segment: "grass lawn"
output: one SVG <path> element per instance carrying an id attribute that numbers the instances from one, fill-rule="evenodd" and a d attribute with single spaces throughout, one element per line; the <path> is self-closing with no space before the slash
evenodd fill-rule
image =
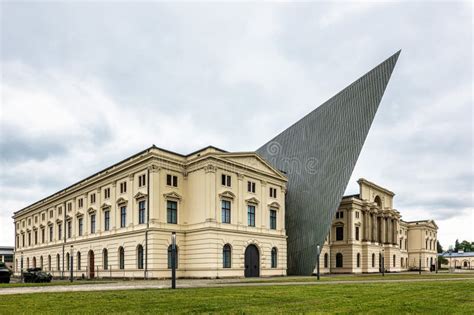
<path id="1" fill-rule="evenodd" d="M 0 290 L 3 288 L 27 287 L 53 286 L 72 285 L 94 284 L 97 283 L 113 283 L 110 281 L 75 281 L 71 283 L 72 282 L 66 281 L 57 281 L 53 280 L 52 282 L 48 283 L 0 283 Z"/>
<path id="2" fill-rule="evenodd" d="M 452 281 L 421 282 L 345 284 L 297 286 L 273 286 L 206 288 L 168 290 L 141 290 L 86 292 L 48 293 L 0 296 L 0 313 L 5 314 L 32 313 L 182 313 L 250 313 L 256 314 L 267 313 L 337 312 L 382 313 L 467 313 L 472 314 L 474 307 L 474 281 L 470 280 Z"/>

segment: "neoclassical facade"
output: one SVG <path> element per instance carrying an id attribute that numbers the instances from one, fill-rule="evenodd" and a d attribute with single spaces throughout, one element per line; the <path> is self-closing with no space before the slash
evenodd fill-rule
<path id="1" fill-rule="evenodd" d="M 393 201 L 394 193 L 365 179 L 358 180 L 360 194 L 343 197 L 321 251 L 320 258 L 320 272 L 325 273 L 367 273 L 380 272 L 382 261 L 386 272 L 395 272 L 418 269 L 429 270 L 436 262 L 436 252 L 437 226 L 432 220 L 408 222 L 401 220 L 400 212 L 393 208 Z"/>
<path id="2" fill-rule="evenodd" d="M 267 276 L 286 275 L 287 254 L 285 224 L 285 203 L 286 177 L 253 152 L 229 153 L 213 147 L 208 147 L 187 155 L 182 155 L 153 146 L 141 152 L 14 213 L 15 235 L 15 273 L 30 267 L 40 267 L 56 276 L 68 276 L 72 268 L 75 277 L 110 277 L 161 278 L 170 277 L 171 254 L 170 256 L 171 233 L 176 231 L 178 252 L 177 259 L 177 277 L 212 277 Z"/>

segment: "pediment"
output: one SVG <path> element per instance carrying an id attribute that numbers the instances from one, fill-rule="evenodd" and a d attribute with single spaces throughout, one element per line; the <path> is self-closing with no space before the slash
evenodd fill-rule
<path id="1" fill-rule="evenodd" d="M 41 225 L 38 227 L 43 228 L 46 226 L 44 224 L 39 224 Z"/>
<path id="2" fill-rule="evenodd" d="M 72 218 L 72 216 L 68 215 L 66 215 L 66 221 L 73 219 Z"/>
<path id="3" fill-rule="evenodd" d="M 96 209 L 92 207 L 89 207 L 87 211 L 89 214 L 96 212 Z"/>
<path id="4" fill-rule="evenodd" d="M 128 203 L 128 200 L 122 197 L 121 197 L 117 199 L 116 203 L 119 204 L 123 204 Z"/>
<path id="5" fill-rule="evenodd" d="M 234 154 L 226 154 L 222 156 L 225 159 L 242 165 L 246 168 L 253 168 L 258 170 L 269 175 L 276 176 L 286 181 L 286 177 L 280 172 L 269 164 L 261 157 L 254 153 L 238 153 Z"/>
<path id="6" fill-rule="evenodd" d="M 79 212 L 76 212 L 75 216 L 78 217 L 80 217 L 84 215 L 82 212 L 78 211 Z"/>
<path id="7" fill-rule="evenodd" d="M 182 198 L 182 196 L 175 192 L 171 192 L 169 193 L 163 194 L 164 197 L 168 199 L 172 199 L 181 200 Z"/>
<path id="8" fill-rule="evenodd" d="M 253 197 L 246 199 L 246 202 L 249 203 L 255 204 L 259 204 L 259 200 L 257 198 Z"/>
<path id="9" fill-rule="evenodd" d="M 62 220 L 58 218 L 57 220 L 56 218 L 56 223 L 61 223 L 62 221 Z"/>
<path id="10" fill-rule="evenodd" d="M 103 210 L 104 210 L 111 207 L 111 204 L 109 202 L 105 202 L 99 207 Z"/>
<path id="11" fill-rule="evenodd" d="M 235 194 L 228 190 L 225 191 L 219 194 L 219 197 L 222 198 L 234 199 L 235 198 Z"/>
<path id="12" fill-rule="evenodd" d="M 274 208 L 278 209 L 280 208 L 280 204 L 277 202 L 275 201 L 273 202 L 268 205 L 270 208 Z"/>
<path id="13" fill-rule="evenodd" d="M 136 199 L 140 199 L 148 197 L 147 196 L 147 194 L 142 192 L 137 192 L 139 193 L 135 194 L 134 198 Z"/>

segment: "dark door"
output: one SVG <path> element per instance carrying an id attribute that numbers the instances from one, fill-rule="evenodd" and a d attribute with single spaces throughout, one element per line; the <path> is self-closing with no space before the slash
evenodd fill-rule
<path id="1" fill-rule="evenodd" d="M 254 245 L 250 245 L 246 248 L 245 255 L 245 277 L 259 277 L 259 252 L 256 246 Z"/>
<path id="2" fill-rule="evenodd" d="M 92 279 L 95 277 L 94 268 L 94 253 L 91 249 L 91 251 L 89 251 L 89 261 L 88 268 L 89 278 Z"/>

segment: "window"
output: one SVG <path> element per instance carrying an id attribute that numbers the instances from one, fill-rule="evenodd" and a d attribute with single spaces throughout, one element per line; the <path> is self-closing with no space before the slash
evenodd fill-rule
<path id="1" fill-rule="evenodd" d="M 62 214 L 62 207 L 58 207 L 58 215 L 61 216 Z M 30 219 L 28 223 L 30 226 L 31 222 Z"/>
<path id="2" fill-rule="evenodd" d="M 355 213 L 355 217 L 358 218 L 360 218 L 360 214 L 359 211 L 356 211 Z"/>
<path id="3" fill-rule="evenodd" d="M 248 205 L 248 226 L 255 227 L 255 206 L 253 205 Z"/>
<path id="4" fill-rule="evenodd" d="M 342 219 L 344 217 L 344 213 L 342 210 L 340 213 L 340 218 Z"/>
<path id="5" fill-rule="evenodd" d="M 19 235 L 17 235 L 16 238 L 16 246 L 17 248 L 21 246 L 18 244 L 20 244 L 19 239 Z"/>
<path id="6" fill-rule="evenodd" d="M 42 243 L 45 243 L 45 230 L 43 227 L 41 230 L 41 235 Z"/>
<path id="7" fill-rule="evenodd" d="M 173 266 L 172 265 L 173 260 L 172 257 L 172 245 L 169 245 L 168 248 L 168 269 L 172 269 Z M 176 246 L 175 251 L 175 267 L 177 270 L 178 266 L 178 246 Z"/>
<path id="8" fill-rule="evenodd" d="M 360 253 L 357 253 L 357 257 L 356 261 L 357 265 L 357 268 L 360 268 L 360 256 L 361 258 Z"/>
<path id="9" fill-rule="evenodd" d="M 146 202 L 144 201 L 140 201 L 139 204 L 139 211 L 138 216 L 139 214 L 138 223 L 140 224 L 144 224 L 145 222 L 145 208 Z"/>
<path id="10" fill-rule="evenodd" d="M 49 234 L 50 242 L 54 241 L 53 240 L 53 227 L 52 224 L 49 228 L 49 233 L 50 235 Z M 23 245 L 24 247 L 24 244 Z"/>
<path id="11" fill-rule="evenodd" d="M 119 247 L 119 269 L 123 270 L 124 268 L 124 259 L 125 259 L 124 255 L 124 251 L 123 247 Z"/>
<path id="12" fill-rule="evenodd" d="M 276 230 L 277 220 L 277 211 L 272 209 L 270 211 L 270 229 Z"/>
<path id="13" fill-rule="evenodd" d="M 166 182 L 168 186 L 178 187 L 178 180 L 177 176 L 171 175 L 172 174 L 167 174 L 167 180 Z"/>
<path id="14" fill-rule="evenodd" d="M 256 189 L 255 190 L 256 185 L 255 182 L 248 181 L 248 192 L 255 193 Z"/>
<path id="15" fill-rule="evenodd" d="M 60 222 L 58 225 L 58 239 L 61 240 L 62 238 L 62 225 Z"/>
<path id="16" fill-rule="evenodd" d="M 70 254 L 68 253 L 66 253 L 66 270 L 69 271 L 70 269 Z"/>
<path id="17" fill-rule="evenodd" d="M 270 197 L 275 198 L 277 197 L 277 189 L 275 188 L 270 187 L 269 189 Z"/>
<path id="18" fill-rule="evenodd" d="M 43 222 L 45 219 L 45 213 L 43 213 L 41 214 L 42 220 Z"/>
<path id="19" fill-rule="evenodd" d="M 96 225 L 96 216 L 95 214 L 91 214 L 90 217 L 90 230 L 91 234 L 95 233 Z"/>
<path id="20" fill-rule="evenodd" d="M 342 241 L 344 238 L 344 228 L 343 226 L 339 226 L 337 227 L 336 228 L 336 241 Z"/>
<path id="21" fill-rule="evenodd" d="M 402 249 L 402 239 L 400 239 L 399 244 L 400 249 Z"/>
<path id="22" fill-rule="evenodd" d="M 222 203 L 222 223 L 231 223 L 231 202 L 227 200 L 222 200 L 221 205 Z"/>
<path id="23" fill-rule="evenodd" d="M 91 204 L 94 204 L 96 201 L 96 194 L 94 193 L 90 195 L 90 200 Z"/>
<path id="24" fill-rule="evenodd" d="M 108 270 L 108 250 L 104 248 L 103 251 L 103 268 L 104 270 Z"/>
<path id="25" fill-rule="evenodd" d="M 121 182 L 120 185 L 120 192 L 121 194 L 126 193 L 127 189 L 127 183 L 125 182 Z"/>
<path id="26" fill-rule="evenodd" d="M 225 244 L 223 248 L 223 268 L 231 268 L 231 248 L 230 244 Z"/>
<path id="27" fill-rule="evenodd" d="M 224 186 L 231 187 L 231 177 L 230 175 L 222 174 L 221 177 L 221 184 Z"/>
<path id="28" fill-rule="evenodd" d="M 68 238 L 71 238 L 72 236 L 72 223 L 73 222 L 69 221 L 67 223 L 67 234 Z"/>
<path id="29" fill-rule="evenodd" d="M 358 242 L 359 240 L 359 228 L 357 225 L 355 228 L 355 237 Z"/>
<path id="30" fill-rule="evenodd" d="M 58 253 L 56 257 L 57 266 L 57 270 L 60 271 L 60 256 Z"/>
<path id="31" fill-rule="evenodd" d="M 77 252 L 77 270 L 81 270 L 81 253 L 79 252 Z"/>
<path id="32" fill-rule="evenodd" d="M 38 217 L 36 215 L 35 217 L 35 223 L 39 222 L 38 221 Z"/>
<path id="33" fill-rule="evenodd" d="M 52 271 L 51 268 L 51 255 L 48 255 L 48 271 Z"/>
<path id="34" fill-rule="evenodd" d="M 22 247 L 25 247 L 25 236 L 22 232 Z"/>
<path id="35" fill-rule="evenodd" d="M 83 235 L 83 219 L 82 217 L 78 219 L 78 235 L 81 236 Z"/>
<path id="36" fill-rule="evenodd" d="M 31 246 L 31 232 L 28 232 L 28 246 Z"/>
<path id="37" fill-rule="evenodd" d="M 328 268 L 328 253 L 325 253 L 324 256 L 324 268 Z"/>
<path id="38" fill-rule="evenodd" d="M 396 255 L 393 255 L 393 267 L 396 267 Z"/>
<path id="39" fill-rule="evenodd" d="M 122 206 L 121 208 L 120 206 L 120 215 L 121 213 L 120 222 L 120 227 L 122 228 L 126 227 L 126 206 Z"/>
<path id="40" fill-rule="evenodd" d="M 168 200 L 167 203 L 167 223 L 173 224 L 177 224 L 177 202 Z"/>
<path id="41" fill-rule="evenodd" d="M 271 251 L 271 268 L 277 268 L 277 248 L 275 247 L 273 247 Z"/>
<path id="42" fill-rule="evenodd" d="M 373 252 L 372 257 L 372 268 L 376 267 L 375 266 L 375 255 Z"/>
<path id="43" fill-rule="evenodd" d="M 72 210 L 72 204 L 70 201 L 67 205 L 67 210 L 70 211 Z"/>
<path id="44" fill-rule="evenodd" d="M 104 229 L 105 231 L 109 231 L 110 227 L 110 210 L 106 210 L 105 212 L 104 210 Z"/>
<path id="45" fill-rule="evenodd" d="M 341 253 L 337 253 L 336 256 L 336 268 L 342 268 L 343 266 L 343 255 Z"/>
<path id="46" fill-rule="evenodd" d="M 139 185 L 137 186 L 142 187 L 146 185 L 146 176 L 144 173 L 143 175 L 141 175 L 138 177 L 139 181 Z"/>
<path id="47" fill-rule="evenodd" d="M 84 199 L 80 198 L 78 200 L 78 207 L 81 208 L 83 207 L 83 200 Z"/>
<path id="48" fill-rule="evenodd" d="M 110 197 L 110 188 L 105 188 L 104 191 L 104 197 L 105 199 L 109 199 Z"/>
<path id="49" fill-rule="evenodd" d="M 137 250 L 137 268 L 139 269 L 143 269 L 144 267 L 144 252 L 143 247 L 142 245 L 138 245 Z"/>
<path id="50" fill-rule="evenodd" d="M 38 243 L 38 233 L 36 229 L 34 232 L 34 242 L 36 246 Z"/>

